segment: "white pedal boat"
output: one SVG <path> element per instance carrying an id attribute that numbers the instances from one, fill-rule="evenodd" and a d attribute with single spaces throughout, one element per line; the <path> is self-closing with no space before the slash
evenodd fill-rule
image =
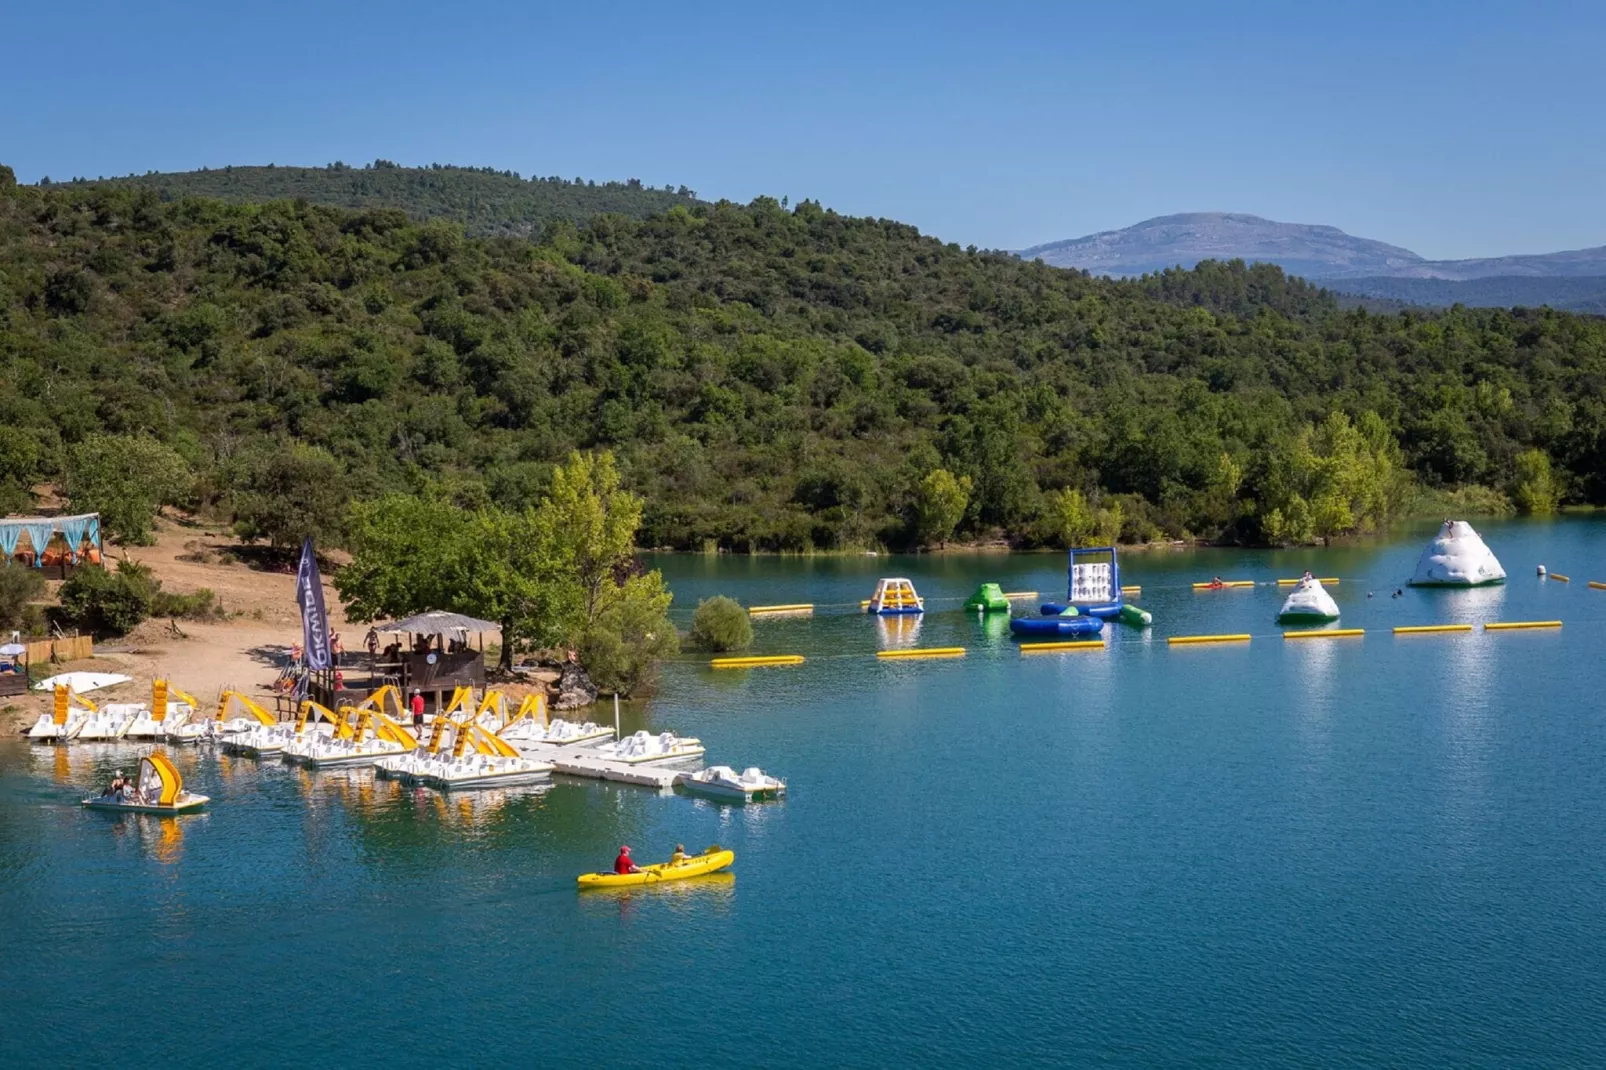
<path id="1" fill-rule="evenodd" d="M 745 801 L 781 798 L 786 792 L 786 781 L 769 776 L 756 767 L 748 767 L 738 774 L 729 766 L 714 766 L 681 776 L 680 784 L 689 791 L 717 798 L 736 801 Z"/>
<path id="2" fill-rule="evenodd" d="M 53 712 L 42 714 L 34 726 L 28 730 L 27 737 L 33 742 L 49 744 L 64 743 L 76 738 L 91 716 L 91 710 L 75 707 L 68 711 L 66 723 L 56 723 Z"/>
<path id="3" fill-rule="evenodd" d="M 139 703 L 115 703 L 102 706 L 98 711 L 90 714 L 76 737 L 80 741 L 108 741 L 122 739 L 137 716 L 145 708 Z"/>
<path id="4" fill-rule="evenodd" d="M 334 768 L 373 765 L 381 759 L 403 753 L 408 749 L 401 744 L 389 740 L 370 737 L 358 741 L 321 734 L 303 734 L 288 741 L 279 752 L 284 761 L 315 768 Z"/>
<path id="5" fill-rule="evenodd" d="M 596 756 L 602 759 L 630 764 L 664 763 L 691 760 L 702 756 L 706 751 L 697 738 L 677 737 L 668 731 L 655 735 L 642 729 L 620 740 L 595 747 Z"/>
<path id="6" fill-rule="evenodd" d="M 425 783 L 427 775 L 433 773 L 452 760 L 450 754 L 432 754 L 422 745 L 412 750 L 382 758 L 375 765 L 375 773 L 382 778 L 393 779 L 412 784 Z"/>
<path id="7" fill-rule="evenodd" d="M 286 745 L 298 737 L 294 723 L 283 723 L 271 727 L 259 726 L 225 739 L 224 744 L 225 751 L 247 757 L 263 758 L 279 755 Z M 333 726 L 326 722 L 305 726 L 302 736 L 327 738 L 332 735 Z"/>
<path id="8" fill-rule="evenodd" d="M 188 703 L 169 700 L 166 704 L 166 716 L 159 721 L 154 717 L 149 706 L 143 707 L 135 717 L 125 733 L 125 738 L 136 740 L 164 740 L 185 735 L 177 731 L 186 725 L 195 712 L 195 707 Z"/>
<path id="9" fill-rule="evenodd" d="M 504 740 L 519 747 L 590 746 L 611 740 L 615 735 L 613 727 L 600 725 L 594 722 L 576 723 L 557 718 L 544 725 L 538 724 L 532 719 L 525 719 L 517 722 L 499 734 Z"/>
<path id="10" fill-rule="evenodd" d="M 220 697 L 217 712 L 208 724 L 209 736 L 226 742 L 258 728 L 279 728 L 279 723 L 274 715 L 267 712 L 261 705 L 242 693 L 227 689 Z"/>
<path id="11" fill-rule="evenodd" d="M 135 784 L 116 793 L 107 793 L 82 800 L 81 805 L 87 808 L 106 811 L 154 814 L 176 814 L 197 810 L 210 801 L 209 797 L 186 791 L 180 774 L 165 755 L 157 753 L 143 758 Z"/>
<path id="12" fill-rule="evenodd" d="M 437 755 L 417 776 L 423 784 L 442 789 L 491 787 L 532 783 L 549 777 L 553 767 L 551 763 L 520 757 L 490 756 L 479 754 L 468 754 L 458 758 L 447 758 L 443 760 Z"/>

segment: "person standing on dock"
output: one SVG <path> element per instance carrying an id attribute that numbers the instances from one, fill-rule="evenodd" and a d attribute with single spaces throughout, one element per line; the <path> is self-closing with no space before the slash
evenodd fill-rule
<path id="1" fill-rule="evenodd" d="M 420 690 L 415 688 L 410 701 L 413 725 L 416 737 L 421 738 L 424 722 L 424 716 L 425 702 Z"/>

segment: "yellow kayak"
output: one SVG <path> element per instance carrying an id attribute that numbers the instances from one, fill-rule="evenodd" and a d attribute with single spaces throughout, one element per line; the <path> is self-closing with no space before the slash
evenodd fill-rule
<path id="1" fill-rule="evenodd" d="M 580 888 L 606 888 L 653 884 L 684 879 L 717 872 L 731 865 L 734 860 L 734 851 L 712 848 L 699 855 L 689 856 L 680 864 L 661 863 L 640 867 L 638 872 L 628 874 L 602 873 L 581 874 L 576 880 Z"/>

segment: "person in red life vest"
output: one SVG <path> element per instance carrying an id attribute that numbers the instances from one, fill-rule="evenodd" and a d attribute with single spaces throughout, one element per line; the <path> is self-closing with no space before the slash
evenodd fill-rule
<path id="1" fill-rule="evenodd" d="M 410 703 L 413 723 L 415 734 L 421 733 L 424 725 L 424 719 L 425 701 L 419 689 L 415 689 L 412 695 Z"/>
<path id="2" fill-rule="evenodd" d="M 627 845 L 622 845 L 614 865 L 615 873 L 623 875 L 640 872 L 639 868 L 633 861 L 630 855 L 631 848 Z"/>

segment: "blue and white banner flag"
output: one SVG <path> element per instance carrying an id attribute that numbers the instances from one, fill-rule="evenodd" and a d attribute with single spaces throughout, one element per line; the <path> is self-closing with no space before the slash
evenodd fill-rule
<path id="1" fill-rule="evenodd" d="M 304 634 L 304 647 L 306 664 L 309 669 L 327 669 L 331 667 L 330 630 L 325 608 L 320 576 L 311 539 L 309 536 L 304 542 L 297 578 L 297 599 L 301 612 Z"/>

